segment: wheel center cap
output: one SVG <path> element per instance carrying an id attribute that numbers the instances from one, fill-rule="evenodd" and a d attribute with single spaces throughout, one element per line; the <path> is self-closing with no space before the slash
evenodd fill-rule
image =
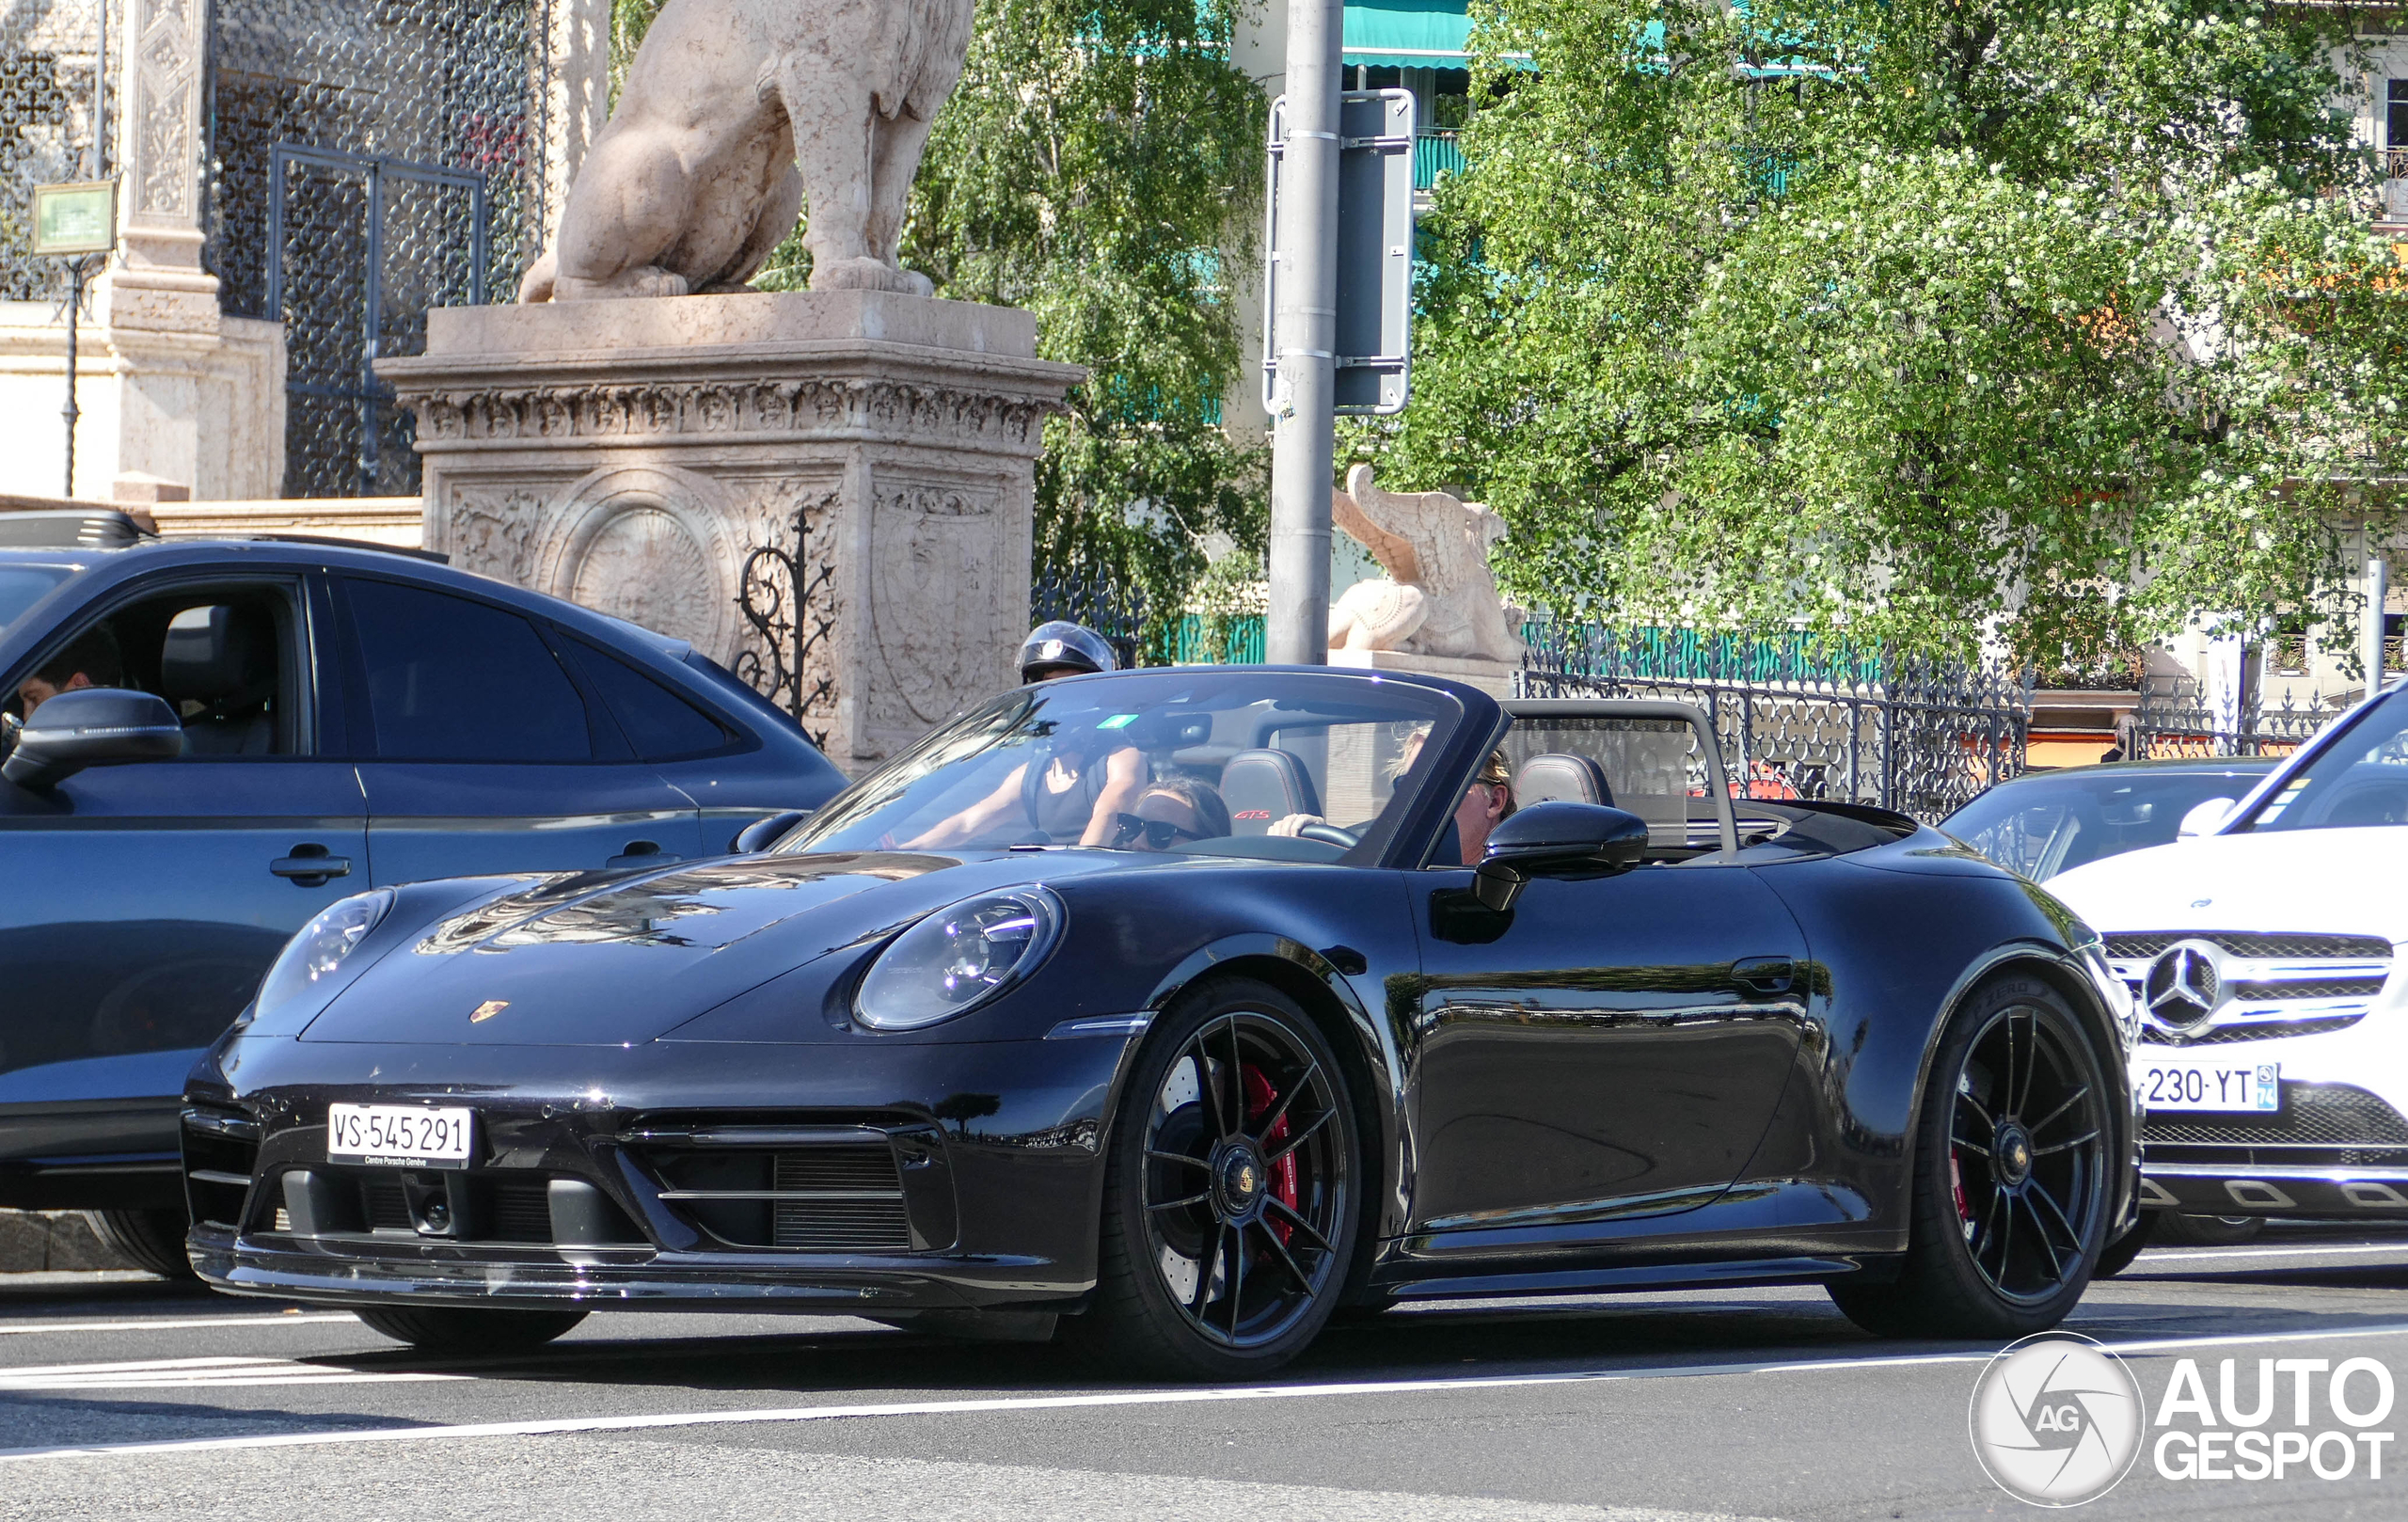
<path id="1" fill-rule="evenodd" d="M 1241 1215 L 1255 1208 L 1263 1190 L 1264 1168 L 1258 1155 L 1251 1147 L 1238 1146 L 1229 1149 L 1224 1155 L 1216 1171 L 1216 1181 L 1225 1209 L 1228 1214 Z"/>
<path id="2" fill-rule="evenodd" d="M 2004 1122 L 1997 1129 L 1993 1154 L 2002 1181 L 2011 1185 L 2019 1183 L 2030 1174 L 2035 1154 L 2029 1135 L 2020 1126 L 2011 1122 Z"/>

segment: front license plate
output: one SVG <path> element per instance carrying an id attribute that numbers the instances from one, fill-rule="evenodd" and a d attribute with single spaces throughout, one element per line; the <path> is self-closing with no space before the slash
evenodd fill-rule
<path id="1" fill-rule="evenodd" d="M 474 1113 L 469 1109 L 335 1103 L 328 1108 L 328 1161 L 391 1166 L 463 1167 L 467 1166 Z"/>
<path id="2" fill-rule="evenodd" d="M 2144 1107 L 2148 1111 L 2275 1112 L 2281 1108 L 2279 1064 L 2220 1062 L 2206 1056 L 2144 1056 L 2133 1061 L 2133 1084 Z"/>

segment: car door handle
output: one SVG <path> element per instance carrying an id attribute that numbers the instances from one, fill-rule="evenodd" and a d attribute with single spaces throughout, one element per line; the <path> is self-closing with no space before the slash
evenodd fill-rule
<path id="1" fill-rule="evenodd" d="M 333 856 L 324 845 L 309 843 L 295 846 L 290 855 L 276 860 L 268 866 L 272 874 L 288 880 L 304 888 L 322 886 L 332 879 L 349 876 L 352 864 L 348 858 Z"/>
<path id="2" fill-rule="evenodd" d="M 1743 988 L 1757 993 L 1777 994 L 1791 991 L 1797 969 L 1792 959 L 1784 957 L 1759 957 L 1740 959 L 1732 965 L 1732 979 Z"/>

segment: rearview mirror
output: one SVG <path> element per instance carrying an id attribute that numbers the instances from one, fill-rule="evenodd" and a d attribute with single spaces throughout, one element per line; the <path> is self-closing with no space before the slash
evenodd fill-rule
<path id="1" fill-rule="evenodd" d="M 1476 872 L 1473 893 L 1484 906 L 1500 913 L 1509 911 L 1530 877 L 1595 866 L 1627 866 L 1640 860 L 1649 843 L 1647 822 L 1627 811 L 1607 806 L 1568 801 L 1549 801 L 1525 808 L 1498 825 L 1490 836 L 1483 861 Z"/>
<path id="2" fill-rule="evenodd" d="M 2237 800 L 2220 797 L 2203 801 L 2186 813 L 2178 829 L 2178 839 L 2211 834 L 2229 820 L 2237 807 Z"/>
<path id="3" fill-rule="evenodd" d="M 24 722 L 0 771 L 11 783 L 29 788 L 50 787 L 89 766 L 173 759 L 183 752 L 183 729 L 173 708 L 156 695 L 128 690 L 80 688 L 55 694 L 41 704 Z"/>

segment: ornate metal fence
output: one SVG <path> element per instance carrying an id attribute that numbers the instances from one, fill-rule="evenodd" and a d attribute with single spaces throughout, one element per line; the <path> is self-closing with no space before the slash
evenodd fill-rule
<path id="1" fill-rule="evenodd" d="M 228 313 L 282 320 L 288 342 L 287 496 L 413 495 L 420 481 L 408 421 L 372 371 L 375 358 L 422 353 L 430 309 L 510 299 L 545 230 L 544 112 L 548 94 L 552 0 L 215 0 L 212 16 L 209 105 L 213 141 L 208 264 L 220 277 Z"/>
<path id="2" fill-rule="evenodd" d="M 37 184 L 102 178 L 115 167 L 116 155 L 104 144 L 103 90 L 113 105 L 116 89 L 96 63 L 120 24 L 118 0 L 57 0 L 49 4 L 13 0 L 0 8 L 0 300 L 65 302 L 69 286 L 67 262 L 32 255 L 32 188 Z"/>
<path id="3" fill-rule="evenodd" d="M 1108 567 L 1076 560 L 1043 564 L 1030 592 L 1033 623 L 1067 620 L 1085 625 L 1113 644 L 1124 669 L 1141 663 L 1151 608 L 1140 586 Z"/>
<path id="4" fill-rule="evenodd" d="M 814 746 L 825 751 L 835 697 L 827 644 L 835 626 L 836 568 L 824 550 L 814 551 L 814 529 L 822 530 L 831 500 L 825 498 L 798 506 L 787 525 L 788 544 L 756 547 L 748 554 L 742 572 L 737 607 L 754 635 L 734 660 L 734 674 L 789 712 Z"/>
<path id="5" fill-rule="evenodd" d="M 2210 702 L 2193 681 L 2152 679 L 2130 720 L 2129 753 L 2135 758 L 2214 756 L 2288 755 L 2337 714 L 2310 696 L 2303 701 L 2288 689 L 2276 699 L 2258 695 L 2245 705 L 2238 701 Z"/>
<path id="6" fill-rule="evenodd" d="M 2029 672 L 1850 654 L 1823 661 L 1787 642 L 1666 639 L 1667 631 L 1533 624 L 1520 687 L 1525 695 L 1643 697 L 1695 703 L 1712 715 L 1731 773 L 1751 798 L 1830 800 L 1877 804 L 1935 822 L 1989 785 L 2023 771 L 2034 690 Z"/>

